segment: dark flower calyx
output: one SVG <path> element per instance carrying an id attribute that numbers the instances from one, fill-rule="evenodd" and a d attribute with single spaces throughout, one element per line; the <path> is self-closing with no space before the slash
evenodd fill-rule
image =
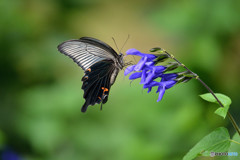
<path id="1" fill-rule="evenodd" d="M 155 47 L 149 50 L 151 52 L 156 52 L 160 50 L 163 50 L 159 47 Z"/>
<path id="2" fill-rule="evenodd" d="M 156 64 L 162 62 L 163 62 L 169 58 L 170 57 L 166 54 L 154 54 L 157 56 L 156 60 L 155 58 L 153 62 Z"/>
<path id="3" fill-rule="evenodd" d="M 192 79 L 194 77 L 189 77 L 181 76 L 173 80 L 177 81 L 177 83 L 185 83 Z"/>
<path id="4" fill-rule="evenodd" d="M 180 66 L 180 64 L 176 62 L 169 62 L 169 64 L 165 66 L 166 68 L 164 72 L 170 71 L 174 70 Z"/>
<path id="5" fill-rule="evenodd" d="M 192 78 L 196 76 L 196 75 L 189 71 L 184 71 L 182 72 L 181 72 L 176 73 L 180 76 L 191 77 Z"/>

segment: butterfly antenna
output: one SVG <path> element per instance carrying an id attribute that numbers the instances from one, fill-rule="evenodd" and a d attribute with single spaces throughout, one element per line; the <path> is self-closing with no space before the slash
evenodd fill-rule
<path id="1" fill-rule="evenodd" d="M 117 49 L 120 54 L 120 51 L 118 47 L 114 38 L 113 36 L 112 38 Z"/>
<path id="2" fill-rule="evenodd" d="M 120 52 L 120 54 L 123 48 L 126 44 L 130 37 L 129 33 L 128 36 L 121 49 Z"/>
<path id="3" fill-rule="evenodd" d="M 121 51 L 126 44 L 130 37 L 129 33 L 128 36 L 120 51 L 121 54 Z M 136 64 L 137 62 L 134 56 L 132 54 L 132 56 L 134 60 Z"/>

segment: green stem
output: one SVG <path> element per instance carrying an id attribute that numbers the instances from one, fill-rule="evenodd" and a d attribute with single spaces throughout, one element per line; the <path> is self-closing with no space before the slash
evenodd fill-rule
<path id="1" fill-rule="evenodd" d="M 229 140 L 232 142 L 240 145 L 240 143 L 231 139 Z"/>
<path id="2" fill-rule="evenodd" d="M 201 84 L 212 94 L 217 101 L 221 107 L 224 107 L 220 100 L 219 100 L 211 89 L 198 77 L 199 78 L 195 78 L 199 81 L 200 81 Z M 228 118 L 229 118 L 233 126 L 240 136 L 240 131 L 238 126 L 236 122 L 228 110 L 227 114 Z"/>
<path id="3" fill-rule="evenodd" d="M 183 64 L 175 58 L 175 57 L 164 50 L 163 50 L 168 56 L 174 60 L 179 64 L 184 67 L 184 68 L 195 76 L 194 78 L 198 80 L 213 96 L 217 101 L 220 106 L 223 107 L 224 107 L 220 100 L 217 97 L 208 85 L 201 80 L 197 74 L 193 72 L 189 69 Z M 230 113 L 228 110 L 227 115 L 233 126 L 240 136 L 240 130 L 236 122 L 233 117 Z"/>

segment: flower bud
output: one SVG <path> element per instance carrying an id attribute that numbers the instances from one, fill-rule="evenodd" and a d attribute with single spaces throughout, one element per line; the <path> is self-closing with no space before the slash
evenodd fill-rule
<path id="1" fill-rule="evenodd" d="M 159 48 L 161 47 L 156 47 L 151 49 L 150 48 L 150 52 L 155 52 L 163 49 Z"/>

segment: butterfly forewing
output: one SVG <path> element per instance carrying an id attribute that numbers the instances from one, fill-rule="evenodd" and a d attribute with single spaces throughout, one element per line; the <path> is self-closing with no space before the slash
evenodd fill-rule
<path id="1" fill-rule="evenodd" d="M 83 42 L 79 40 L 70 40 L 65 42 L 64 42 L 58 46 L 58 50 L 62 53 L 70 57 L 71 58 L 84 70 L 88 69 L 90 66 L 102 60 L 107 59 L 114 59 L 114 56 L 110 54 L 105 50 L 101 48 L 95 46 L 91 44 Z"/>
<path id="2" fill-rule="evenodd" d="M 83 83 L 82 88 L 84 90 L 84 94 L 85 102 L 82 108 L 82 112 L 86 112 L 88 105 L 93 105 L 97 103 L 103 103 L 103 104 L 107 102 L 109 93 L 111 86 L 114 82 L 120 69 L 122 69 L 115 65 L 119 62 L 122 66 L 122 57 L 115 52 L 110 46 L 103 42 L 99 40 L 93 38 L 87 37 L 83 37 L 78 40 L 70 40 L 62 43 L 58 46 L 58 50 L 62 53 L 68 56 L 74 60 L 84 71 L 85 69 L 85 74 L 82 79 Z"/>

